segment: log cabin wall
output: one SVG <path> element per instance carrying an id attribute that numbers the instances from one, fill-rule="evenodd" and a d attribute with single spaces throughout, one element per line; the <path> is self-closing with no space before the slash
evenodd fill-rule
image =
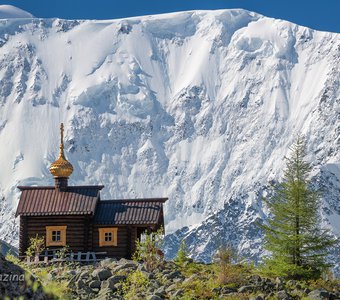
<path id="1" fill-rule="evenodd" d="M 69 215 L 67 216 L 42 216 L 32 217 L 34 216 L 25 217 L 26 229 L 26 243 L 24 242 L 25 238 L 23 235 L 22 244 L 21 252 L 24 255 L 29 245 L 29 239 L 37 235 L 46 237 L 46 226 L 67 226 L 66 233 L 66 243 L 73 252 L 83 251 L 89 251 L 90 242 L 86 243 L 85 234 L 89 232 L 89 225 L 86 229 L 86 222 L 90 222 L 89 221 L 87 216 L 73 216 Z M 62 248 L 59 246 L 50 246 L 47 248 L 51 249 Z"/>
<path id="2" fill-rule="evenodd" d="M 118 258 L 131 258 L 130 240 L 129 233 L 129 228 L 126 226 L 103 225 L 98 225 L 94 224 L 93 227 L 93 252 L 106 252 L 106 256 L 111 257 Z M 117 246 L 99 246 L 99 228 L 111 228 L 113 227 L 118 228 L 117 233 Z"/>
<path id="3" fill-rule="evenodd" d="M 132 258 L 132 256 L 136 250 L 137 231 L 137 228 L 134 226 L 129 226 L 129 253 L 128 253 Z"/>
<path id="4" fill-rule="evenodd" d="M 28 246 L 27 227 L 27 217 L 20 216 L 19 225 L 19 256 L 24 256 Z"/>

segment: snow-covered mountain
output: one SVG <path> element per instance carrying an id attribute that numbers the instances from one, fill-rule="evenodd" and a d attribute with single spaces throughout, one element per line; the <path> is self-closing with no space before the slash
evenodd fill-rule
<path id="1" fill-rule="evenodd" d="M 261 233 L 255 223 L 269 214 L 261 200 L 268 191 L 269 182 L 280 178 L 284 164 L 283 158 L 299 132 L 306 136 L 309 155 L 314 167 L 314 183 L 326 191 L 322 210 L 323 222 L 340 236 L 340 110 L 339 85 L 340 55 L 340 34 L 320 32 L 284 21 L 269 18 L 244 10 L 236 10 L 196 11 L 104 21 L 45 19 L 18 19 L 0 20 L 0 197 L 0 238 L 12 243 L 17 242 L 17 221 L 13 218 L 19 194 L 16 185 L 39 185 L 54 184 L 47 168 L 57 155 L 59 139 L 59 122 L 65 122 L 67 156 L 76 170 L 70 179 L 71 184 L 105 184 L 102 199 L 169 196 L 165 209 L 168 257 L 176 253 L 180 239 L 185 238 L 194 257 L 208 261 L 218 245 L 228 242 L 234 244 L 243 256 L 255 258 L 261 254 Z"/>
<path id="2" fill-rule="evenodd" d="M 0 5 L 0 19 L 4 19 L 21 18 L 33 18 L 34 16 L 28 12 L 25 11 L 21 9 L 11 5 Z"/>

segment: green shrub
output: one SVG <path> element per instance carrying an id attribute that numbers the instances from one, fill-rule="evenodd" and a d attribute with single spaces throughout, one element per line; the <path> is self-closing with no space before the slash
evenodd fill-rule
<path id="1" fill-rule="evenodd" d="M 40 254 L 44 248 L 45 242 L 45 238 L 42 236 L 41 238 L 38 234 L 34 237 L 31 237 L 29 241 L 29 246 L 26 252 L 26 255 L 29 257 L 35 256 Z"/>
<path id="2" fill-rule="evenodd" d="M 216 296 L 212 290 L 216 287 L 216 282 L 213 277 L 200 277 L 189 282 L 185 282 L 181 287 L 184 291 L 184 295 L 181 299 L 183 300 L 200 299 L 215 299 L 215 295 Z"/>
<path id="3" fill-rule="evenodd" d="M 6 255 L 6 257 L 5 257 L 7 261 L 9 261 L 17 265 L 21 265 L 21 263 L 20 259 L 16 256 L 14 255 L 9 251 Z"/>
<path id="4" fill-rule="evenodd" d="M 137 270 L 129 274 L 126 280 L 123 284 L 122 288 L 123 292 L 123 297 L 128 300 L 133 298 L 137 295 L 142 295 L 142 294 L 147 292 L 147 290 L 150 285 L 150 283 L 148 279 L 145 274 L 139 270 Z"/>
<path id="5" fill-rule="evenodd" d="M 56 253 L 57 258 L 61 259 L 65 259 L 67 255 L 67 254 L 69 251 L 69 247 L 70 246 L 66 245 L 65 246 L 58 250 Z"/>
<path id="6" fill-rule="evenodd" d="M 163 264 L 164 259 L 164 255 L 162 255 L 162 251 L 160 249 L 163 243 L 164 236 L 164 232 L 163 227 L 156 232 L 150 233 L 145 233 L 142 240 L 136 240 L 136 251 L 133 256 L 134 261 L 143 261 L 146 269 L 149 271 L 153 271 L 159 266 Z"/>
<path id="7" fill-rule="evenodd" d="M 214 260 L 216 269 L 217 279 L 219 283 L 223 285 L 226 284 L 237 284 L 243 282 L 244 278 L 244 274 L 245 268 L 240 264 L 233 264 L 233 262 L 237 260 L 237 256 L 235 251 L 232 247 L 228 246 L 221 246 L 217 251 L 214 256 Z"/>

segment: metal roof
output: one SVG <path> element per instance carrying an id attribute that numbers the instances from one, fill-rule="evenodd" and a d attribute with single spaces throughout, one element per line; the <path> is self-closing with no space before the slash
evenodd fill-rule
<path id="1" fill-rule="evenodd" d="M 98 224 L 115 225 L 149 225 L 154 224 L 163 223 L 163 218 L 162 207 L 167 198 L 151 198 L 147 199 L 138 199 L 116 200 L 109 200 L 99 201 L 97 207 L 94 218 L 94 223 Z"/>
<path id="2" fill-rule="evenodd" d="M 93 215 L 99 198 L 99 192 L 104 186 L 69 186 L 64 190 L 59 190 L 53 186 L 41 187 L 35 187 L 19 186 L 18 188 L 22 191 L 17 210 L 15 215 L 30 216 L 64 215 Z"/>

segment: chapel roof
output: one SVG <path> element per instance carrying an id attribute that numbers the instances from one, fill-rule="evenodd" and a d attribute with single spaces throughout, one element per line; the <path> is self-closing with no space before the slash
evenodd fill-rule
<path id="1" fill-rule="evenodd" d="M 18 188 L 22 191 L 16 213 L 16 216 L 20 215 L 25 216 L 37 216 L 60 215 L 93 215 L 100 197 L 100 190 L 105 186 L 99 185 L 93 186 L 69 186 L 64 190 L 57 189 L 53 186 L 37 187 L 19 186 Z"/>
<path id="2" fill-rule="evenodd" d="M 98 203 L 94 219 L 94 224 L 109 225 L 153 225 L 163 223 L 163 212 L 162 207 L 167 198 L 147 198 L 145 199 L 135 199 L 113 200 L 103 200 Z"/>

